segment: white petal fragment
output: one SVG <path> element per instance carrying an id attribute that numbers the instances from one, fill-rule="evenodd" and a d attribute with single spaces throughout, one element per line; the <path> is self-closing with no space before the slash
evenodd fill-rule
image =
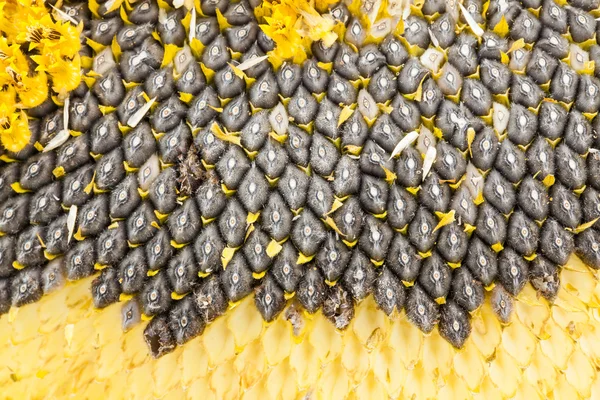
<path id="1" fill-rule="evenodd" d="M 239 70 L 244 71 L 254 66 L 267 59 L 268 57 L 266 54 L 265 56 L 257 57 L 253 57 L 249 59 L 236 66 Z"/>
<path id="2" fill-rule="evenodd" d="M 419 136 L 415 147 L 420 153 L 424 155 L 427 151 L 429 147 L 435 147 L 437 144 L 437 139 L 429 129 L 425 126 L 421 126 Z"/>
<path id="3" fill-rule="evenodd" d="M 410 1 L 406 1 L 402 16 L 402 20 L 404 21 L 409 17 L 411 13 L 411 9 L 410 6 L 411 2 Z"/>
<path id="4" fill-rule="evenodd" d="M 387 6 L 387 11 L 389 15 L 393 17 L 397 17 L 401 15 L 403 11 L 403 1 L 401 0 L 389 0 Z"/>
<path id="5" fill-rule="evenodd" d="M 50 5 L 56 12 L 62 21 L 65 22 L 67 21 L 70 22 L 75 25 L 78 25 L 78 22 L 73 18 L 63 11 L 51 4 Z"/>
<path id="6" fill-rule="evenodd" d="M 64 130 L 68 131 L 69 119 L 70 100 L 70 96 L 67 96 L 63 105 L 63 130 Z"/>
<path id="7" fill-rule="evenodd" d="M 421 55 L 420 60 L 423 65 L 434 73 L 438 73 L 444 61 L 444 54 L 440 51 L 434 48 L 429 48 Z"/>
<path id="8" fill-rule="evenodd" d="M 184 47 L 176 53 L 176 55 L 174 59 L 174 63 L 175 69 L 178 74 L 182 74 L 187 68 L 191 62 L 196 61 L 188 45 L 184 43 Z"/>
<path id="9" fill-rule="evenodd" d="M 73 235 L 76 220 L 77 216 L 78 208 L 76 205 L 72 205 L 69 210 L 67 221 L 68 235 L 68 239 L 67 243 L 69 243 Z"/>
<path id="10" fill-rule="evenodd" d="M 439 47 L 439 42 L 437 38 L 431 29 L 428 28 L 429 35 L 432 42 L 435 47 Z"/>
<path id="11" fill-rule="evenodd" d="M 161 8 L 159 8 L 158 18 L 158 22 L 161 24 L 165 24 L 167 20 L 168 17 L 167 12 L 165 9 Z M 111 1 L 115 1 L 113 0 L 108 0 Z"/>
<path id="12" fill-rule="evenodd" d="M 492 120 L 494 128 L 498 134 L 502 134 L 506 129 L 508 125 L 510 112 L 508 108 L 503 105 L 499 103 L 493 103 L 493 111 Z"/>
<path id="13" fill-rule="evenodd" d="M 400 141 L 395 147 L 390 157 L 390 159 L 400 154 L 405 149 L 409 146 L 419 137 L 419 133 L 417 131 L 413 131 L 404 136 Z"/>
<path id="14" fill-rule="evenodd" d="M 379 113 L 379 109 L 375 101 L 371 95 L 367 90 L 363 88 L 359 91 L 357 103 L 359 110 L 363 116 L 371 120 L 377 117 Z"/>
<path id="15" fill-rule="evenodd" d="M 381 5 L 382 1 L 380 0 L 363 0 L 362 4 L 363 6 L 363 10 L 367 12 L 366 13 L 371 23 L 371 25 L 375 24 L 377 15 L 378 15 Z"/>
<path id="16" fill-rule="evenodd" d="M 589 53 L 576 44 L 573 43 L 569 45 L 570 61 L 571 66 L 575 71 L 579 71 L 583 69 L 587 66 L 590 59 Z"/>
<path id="17" fill-rule="evenodd" d="M 70 136 L 70 132 L 66 129 L 63 129 L 54 136 L 48 143 L 44 148 L 42 152 L 44 153 L 55 149 L 59 147 L 63 144 L 68 140 Z"/>
<path id="18" fill-rule="evenodd" d="M 175 9 L 177 9 L 181 8 L 184 4 L 184 0 L 173 0 L 173 5 Z M 190 26 L 194 26 L 196 25 L 191 25 L 190 23 Z"/>
<path id="19" fill-rule="evenodd" d="M 110 70 L 115 67 L 116 67 L 116 63 L 110 47 L 107 47 L 99 53 L 94 57 L 93 66 L 92 68 L 94 72 L 100 75 L 103 75 Z"/>
<path id="20" fill-rule="evenodd" d="M 138 172 L 138 181 L 140 189 L 146 192 L 150 187 L 152 183 L 160 173 L 160 168 L 158 156 L 154 153 L 141 167 Z"/>
<path id="21" fill-rule="evenodd" d="M 70 132 L 68 128 L 69 120 L 70 97 L 66 97 L 63 107 L 63 129 L 52 138 L 44 148 L 42 152 L 48 152 L 55 149 L 59 147 L 63 144 L 68 140 L 70 136 Z"/>
<path id="22" fill-rule="evenodd" d="M 436 147 L 432 146 L 430 146 L 427 150 L 424 161 L 423 167 L 423 171 L 422 180 L 424 181 L 428 175 L 430 171 L 432 166 L 435 161 L 437 153 Z"/>
<path id="23" fill-rule="evenodd" d="M 446 0 L 446 12 L 451 15 L 454 21 L 458 21 L 459 15 L 457 4 L 457 0 Z"/>
<path id="24" fill-rule="evenodd" d="M 459 6 L 469 26 L 473 32 L 473 33 L 479 37 L 481 37 L 484 33 L 483 29 L 480 27 L 469 12 L 462 4 L 458 3 Z"/>
<path id="25" fill-rule="evenodd" d="M 106 14 L 104 15 L 108 14 L 109 11 L 107 10 L 112 10 L 117 0 L 108 0 L 105 4 L 105 9 L 108 11 L 104 13 Z"/>
<path id="26" fill-rule="evenodd" d="M 484 185 L 484 179 L 482 175 L 475 166 L 470 162 L 467 167 L 466 174 L 466 178 L 464 183 L 469 191 L 473 199 L 477 199 L 483 191 Z"/>
<path id="27" fill-rule="evenodd" d="M 136 127 L 148 112 L 156 100 L 156 96 L 148 102 L 131 116 L 127 121 L 127 125 L 132 128 Z"/>
<path id="28" fill-rule="evenodd" d="M 284 135 L 287 131 L 289 124 L 289 120 L 287 112 L 285 108 L 282 103 L 279 103 L 271 112 L 269 116 L 269 121 L 274 131 L 279 135 Z"/>
<path id="29" fill-rule="evenodd" d="M 195 30 L 196 24 L 196 17 L 197 19 L 195 7 L 192 7 L 191 14 L 189 33 L 189 43 L 193 43 L 192 42 L 195 37 L 196 33 L 196 28 Z"/>
<path id="30" fill-rule="evenodd" d="M 393 22 L 391 18 L 382 18 L 375 23 L 375 24 L 371 26 L 370 31 L 370 35 L 376 38 L 383 38 L 391 32 Z"/>

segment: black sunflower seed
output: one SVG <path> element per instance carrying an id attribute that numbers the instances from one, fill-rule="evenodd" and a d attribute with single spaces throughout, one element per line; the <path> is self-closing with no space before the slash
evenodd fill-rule
<path id="1" fill-rule="evenodd" d="M 144 339 L 149 348 L 151 353 L 154 358 L 158 358 L 175 350 L 176 342 L 172 332 L 169 327 L 168 319 L 166 315 L 160 315 L 155 318 L 148 324 L 144 330 Z"/>
<path id="2" fill-rule="evenodd" d="M 253 280 L 252 273 L 247 264 L 247 263 L 240 251 L 236 253 L 228 264 L 226 269 L 220 274 L 221 285 L 229 301 L 236 302 L 242 299 L 252 292 Z"/>
<path id="3" fill-rule="evenodd" d="M 556 31 L 548 27 L 544 27 L 541 32 L 540 39 L 536 42 L 536 46 L 557 59 L 562 59 L 568 56 L 569 48 L 569 43 L 567 39 L 562 36 Z"/>
<path id="4" fill-rule="evenodd" d="M 218 219 L 219 229 L 227 245 L 234 248 L 242 245 L 244 241 L 246 232 L 246 219 L 247 213 L 237 199 L 232 199 L 227 205 Z"/>
<path id="5" fill-rule="evenodd" d="M 196 285 L 198 280 L 198 271 L 194 256 L 194 252 L 191 246 L 186 246 L 177 253 L 169 262 L 168 268 L 166 272 L 171 286 L 174 292 L 180 295 L 191 292 Z"/>
<path id="6" fill-rule="evenodd" d="M 447 183 L 443 182 L 439 175 L 432 171 L 422 184 L 421 189 L 418 194 L 418 199 L 420 204 L 426 207 L 433 212 L 447 212 L 451 197 L 451 190 Z"/>
<path id="7" fill-rule="evenodd" d="M 502 285 L 508 292 L 514 296 L 518 295 L 528 281 L 529 267 L 528 262 L 510 248 L 506 248 L 499 254 L 498 261 L 498 279 Z"/>
<path id="8" fill-rule="evenodd" d="M 547 219 L 542 227 L 540 234 L 540 244 L 539 246 L 542 254 L 551 261 L 559 265 L 565 265 L 574 247 L 574 241 L 573 234 L 567 231 L 554 219 Z"/>
<path id="9" fill-rule="evenodd" d="M 199 270 L 204 274 L 215 272 L 221 269 L 221 255 L 225 245 L 221 237 L 216 223 L 212 223 L 202 230 L 200 234 L 194 243 L 194 251 Z"/>
<path id="10" fill-rule="evenodd" d="M 41 297 L 43 293 L 40 277 L 40 268 L 28 268 L 18 272 L 11 280 L 11 286 L 10 291 L 6 290 L 7 293 L 11 292 L 11 302 L 14 307 L 19 307 L 38 301 Z"/>
<path id="11" fill-rule="evenodd" d="M 333 62 L 340 47 L 345 45 L 335 42 L 329 46 L 326 46 L 322 40 L 312 42 L 311 48 L 313 55 L 321 62 L 326 63 Z"/>
<path id="12" fill-rule="evenodd" d="M 303 307 L 310 313 L 316 312 L 323 304 L 327 288 L 323 282 L 323 278 L 318 269 L 313 267 L 314 268 L 308 268 L 299 283 L 297 293 L 298 300 Z"/>
<path id="13" fill-rule="evenodd" d="M 45 261 L 42 244 L 39 238 L 43 237 L 45 233 L 45 228 L 40 226 L 30 226 L 19 234 L 16 244 L 16 261 L 23 266 L 27 267 L 31 267 L 45 263 Z"/>
<path id="14" fill-rule="evenodd" d="M 317 216 L 324 216 L 331 211 L 334 201 L 334 195 L 332 190 L 327 181 L 317 175 L 313 175 L 308 189 L 307 200 L 308 205 Z"/>
<path id="15" fill-rule="evenodd" d="M 440 231 L 433 232 L 438 222 L 436 217 L 424 207 L 420 207 L 417 211 L 408 229 L 409 238 L 411 242 L 419 252 L 424 253 L 431 249 L 436 241 Z"/>
<path id="16" fill-rule="evenodd" d="M 219 279 L 214 275 L 203 280 L 198 289 L 194 291 L 194 299 L 197 307 L 205 323 L 209 323 L 225 312 L 228 306 L 226 298 L 222 288 L 219 283 Z"/>
<path id="17" fill-rule="evenodd" d="M 439 321 L 440 317 L 439 307 L 426 293 L 418 284 L 410 288 L 406 301 L 405 307 L 408 319 L 422 331 L 425 333 L 430 333 Z"/>
<path id="18" fill-rule="evenodd" d="M 549 198 L 545 186 L 540 182 L 530 177 L 523 180 L 520 185 L 517 197 L 518 204 L 525 213 L 531 218 L 538 221 L 544 220 L 548 214 L 549 210 Z"/>
<path id="19" fill-rule="evenodd" d="M 457 37 L 453 45 L 448 49 L 448 60 L 464 77 L 475 73 L 478 65 L 477 48 L 477 37 L 464 33 Z"/>
<path id="20" fill-rule="evenodd" d="M 451 294 L 452 299 L 459 305 L 468 311 L 471 312 L 477 309 L 484 301 L 484 292 L 482 284 L 478 280 L 474 279 L 468 268 L 459 268 L 454 271 L 452 279 Z"/>
<path id="21" fill-rule="evenodd" d="M 270 239 L 266 233 L 259 228 L 253 230 L 246 240 L 243 247 L 244 255 L 252 271 L 259 274 L 267 270 L 271 263 L 271 258 L 267 253 L 267 249 Z"/>
<path id="22" fill-rule="evenodd" d="M 552 216 L 561 224 L 572 229 L 576 228 L 581 223 L 582 215 L 582 210 L 578 199 L 575 194 L 559 183 L 555 183 L 550 190 L 550 195 L 552 200 L 550 203 L 550 211 Z"/>
<path id="23" fill-rule="evenodd" d="M 577 88 L 579 80 L 578 74 L 571 68 L 567 64 L 560 62 L 552 78 L 552 81 L 550 87 L 550 92 L 554 99 L 567 103 L 573 102 L 577 93 Z"/>
<path id="24" fill-rule="evenodd" d="M 569 32 L 575 42 L 583 42 L 593 37 L 596 31 L 597 22 L 590 14 L 582 10 L 575 8 L 568 8 L 568 18 Z"/>
<path id="25" fill-rule="evenodd" d="M 527 73 L 537 84 L 542 84 L 550 81 L 558 64 L 555 58 L 540 48 L 536 47 L 532 53 L 532 54 L 527 65 Z"/>
<path id="26" fill-rule="evenodd" d="M 465 262 L 466 265 L 475 278 L 481 282 L 486 286 L 490 285 L 496 277 L 498 270 L 498 262 L 496 253 L 491 249 L 480 239 L 474 235 L 471 239 L 467 256 Z"/>
<path id="27" fill-rule="evenodd" d="M 294 163 L 300 166 L 307 167 L 309 161 L 312 136 L 302 129 L 290 123 L 288 130 L 288 139 L 285 144 L 286 151 Z"/>
<path id="28" fill-rule="evenodd" d="M 47 183 L 52 181 L 52 174 L 56 161 L 56 154 L 53 152 L 48 152 L 46 153 L 41 153 L 29 158 L 26 163 L 24 163 L 21 169 L 21 174 L 19 182 L 22 188 L 26 190 L 30 190 L 34 191 L 39 189 Z"/>
<path id="29" fill-rule="evenodd" d="M 438 18 L 428 27 L 437 40 L 441 48 L 446 49 L 452 45 L 455 39 L 456 35 L 454 28 L 455 22 L 453 18 L 450 13 L 442 12 L 439 18 Z"/>
<path id="30" fill-rule="evenodd" d="M 495 162 L 495 168 L 512 183 L 516 183 L 523 179 L 526 172 L 526 162 L 525 153 L 509 140 L 505 139 L 501 144 Z"/>
<path id="31" fill-rule="evenodd" d="M 249 90 L 249 100 L 252 105 L 257 108 L 263 108 L 267 109 L 275 107 L 279 101 L 278 92 L 278 84 L 275 76 L 271 70 L 268 70 L 259 77 L 255 83 Z"/>
<path id="32" fill-rule="evenodd" d="M 593 166 L 596 158 L 595 153 L 588 155 L 588 160 L 587 167 L 584 159 L 565 144 L 559 144 L 555 150 L 556 175 L 559 181 L 568 188 L 573 189 L 581 188 L 588 179 L 588 170 L 591 179 L 594 173 Z"/>
<path id="33" fill-rule="evenodd" d="M 545 298 L 550 301 L 552 301 L 556 298 L 560 285 L 560 280 L 558 268 L 555 264 L 551 262 L 539 254 L 529 265 L 529 279 L 533 287 Z"/>
<path id="34" fill-rule="evenodd" d="M 329 76 L 327 72 L 319 66 L 317 61 L 314 59 L 309 59 L 304 64 L 302 68 L 302 84 L 312 93 L 322 93 L 326 91 L 329 83 Z M 300 82 L 296 77 L 296 70 L 288 69 L 282 73 L 290 77 L 286 80 L 292 81 L 291 83 L 282 82 L 283 79 L 278 79 L 280 89 L 282 89 L 282 94 L 286 97 L 291 96 Z M 287 86 L 291 86 L 293 81 L 294 89 L 294 91 L 290 91 L 287 96 L 285 96 L 283 86 L 287 83 Z M 339 75 L 337 79 L 343 79 Z M 347 81 L 344 82 L 350 85 Z"/>
<path id="35" fill-rule="evenodd" d="M 225 185 L 230 189 L 236 189 L 240 184 L 245 174 L 250 168 L 250 163 L 242 149 L 238 146 L 229 146 L 229 149 L 222 156 L 216 165 L 216 170 Z"/>
<path id="36" fill-rule="evenodd" d="M 177 302 L 169 312 L 169 326 L 175 338 L 177 344 L 182 345 L 200 334 L 204 331 L 205 323 L 199 314 L 191 296 L 187 296 L 187 297 Z"/>
<path id="37" fill-rule="evenodd" d="M 143 248 L 138 247 L 128 253 L 119 264 L 119 279 L 123 293 L 128 294 L 134 294 L 140 292 L 142 289 L 146 280 L 148 268 Z"/>
<path id="38" fill-rule="evenodd" d="M 271 194 L 267 203 L 261 214 L 261 220 L 262 226 L 275 240 L 280 241 L 286 238 L 289 234 L 291 230 L 293 216 L 280 193 L 277 191 Z"/>
<path id="39" fill-rule="evenodd" d="M 586 154 L 594 140 L 594 135 L 592 127 L 586 118 L 579 111 L 574 110 L 569 113 L 569 119 L 564 134 L 565 143 L 572 149 L 579 154 Z"/>
<path id="40" fill-rule="evenodd" d="M 121 293 L 121 288 L 118 281 L 118 271 L 114 268 L 106 268 L 101 273 L 92 283 L 92 296 L 95 308 L 104 308 L 118 301 Z"/>
<path id="41" fill-rule="evenodd" d="M 276 77 L 280 92 L 283 97 L 291 97 L 297 88 L 303 80 L 303 71 L 299 65 L 292 63 L 284 63 L 277 73 Z M 320 77 L 323 77 L 322 70 L 318 69 L 312 74 L 309 70 L 309 75 L 316 74 Z M 311 63 L 313 64 L 307 68 L 317 68 L 315 63 Z M 312 86 L 308 89 L 312 92 L 313 87 Z M 324 83 L 323 87 L 327 85 Z"/>
<path id="42" fill-rule="evenodd" d="M 331 282 L 335 282 L 340 278 L 347 267 L 349 261 L 352 253 L 336 236 L 334 233 L 329 233 L 316 256 L 316 264 L 322 272 L 327 280 Z"/>
<path id="43" fill-rule="evenodd" d="M 255 289 L 255 304 L 261 315 L 265 321 L 270 322 L 274 320 L 284 309 L 286 302 L 283 291 L 269 273 L 263 281 L 260 286 Z"/>
<path id="44" fill-rule="evenodd" d="M 95 254 L 94 247 L 94 240 L 84 240 L 74 245 L 72 249 L 65 255 L 65 267 L 67 279 L 71 281 L 78 280 L 90 276 L 94 273 Z"/>
<path id="45" fill-rule="evenodd" d="M 12 235 L 16 234 L 27 226 L 28 218 L 27 218 L 30 201 L 30 195 L 22 195 L 20 196 L 12 197 L 4 202 L 0 207 L 0 232 Z"/>
<path id="46" fill-rule="evenodd" d="M 343 285 L 356 301 L 362 300 L 372 292 L 374 283 L 376 276 L 374 266 L 370 261 L 366 255 L 359 250 L 354 250 L 347 268 L 344 273 L 342 280 Z"/>

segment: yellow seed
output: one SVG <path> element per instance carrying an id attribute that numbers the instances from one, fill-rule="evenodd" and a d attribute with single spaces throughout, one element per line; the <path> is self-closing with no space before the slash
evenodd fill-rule
<path id="1" fill-rule="evenodd" d="M 315 317 L 314 323 L 308 337 L 310 343 L 314 349 L 315 353 L 324 364 L 329 362 L 338 356 L 342 349 L 342 340 L 335 328 L 322 314 L 318 313 Z"/>
<path id="2" fill-rule="evenodd" d="M 393 322 L 388 343 L 399 355 L 405 367 L 410 370 L 415 366 L 421 357 L 423 342 L 424 339 L 422 333 L 407 321 L 405 318 Z"/>
<path id="3" fill-rule="evenodd" d="M 182 368 L 181 383 L 185 386 L 189 387 L 194 381 L 205 378 L 209 370 L 209 365 L 207 352 L 204 350 L 202 341 L 199 337 L 191 340 L 183 346 L 181 358 Z"/>
<path id="4" fill-rule="evenodd" d="M 542 352 L 540 347 L 538 345 L 536 350 L 529 366 L 525 371 L 524 378 L 529 381 L 529 383 L 536 386 L 539 392 L 545 395 L 549 395 L 556 384 L 557 371 L 548 357 Z"/>
<path id="5" fill-rule="evenodd" d="M 350 382 L 339 359 L 336 360 L 326 365 L 321 373 L 321 374 L 317 383 L 318 399 L 341 399 L 346 398 L 350 388 Z"/>
<path id="6" fill-rule="evenodd" d="M 203 379 L 197 379 L 192 385 L 187 388 L 188 399 L 201 400 L 215 400 L 217 399 L 214 392 L 210 388 L 207 380 Z"/>
<path id="7" fill-rule="evenodd" d="M 289 360 L 284 360 L 272 369 L 266 380 L 266 388 L 271 398 L 275 398 L 285 400 L 291 400 L 296 398 L 297 390 L 296 379 L 295 372 L 290 367 Z"/>
<path id="8" fill-rule="evenodd" d="M 383 384 L 388 394 L 393 398 L 398 397 L 404 385 L 407 373 L 407 371 L 404 367 L 399 353 L 395 350 L 387 346 L 383 346 L 371 353 L 371 363 L 373 371 L 378 380 Z"/>
<path id="9" fill-rule="evenodd" d="M 437 379 L 445 380 L 452 370 L 452 360 L 454 355 L 454 351 L 451 345 L 439 335 L 438 331 L 436 328 L 429 337 L 427 337 L 424 343 L 422 359 L 421 363 L 427 374 Z"/>
<path id="10" fill-rule="evenodd" d="M 263 375 L 267 368 L 266 361 L 260 340 L 255 340 L 246 346 L 242 352 L 238 356 L 234 362 L 234 367 L 241 379 L 241 381 L 244 387 L 249 387 L 255 384 Z"/>
<path id="11" fill-rule="evenodd" d="M 351 328 L 356 335 L 359 341 L 370 350 L 377 346 L 383 339 L 386 335 L 389 328 L 389 319 L 384 312 L 379 309 L 372 296 L 367 297 L 357 309 L 355 317 L 351 324 Z"/>
<path id="12" fill-rule="evenodd" d="M 576 390 L 569 384 L 564 374 L 559 374 L 557 384 L 552 393 L 554 399 L 559 400 L 568 400 L 579 399 L 581 398 L 578 394 Z"/>
<path id="13" fill-rule="evenodd" d="M 569 384 L 575 388 L 581 397 L 585 398 L 589 398 L 591 391 L 591 386 L 596 376 L 596 372 L 585 355 L 577 345 L 577 347 L 569 359 L 565 375 Z"/>
<path id="14" fill-rule="evenodd" d="M 521 371 L 516 361 L 503 349 L 499 348 L 496 352 L 495 358 L 491 363 L 489 371 L 489 375 L 492 381 L 503 395 L 507 397 L 511 397 L 514 396 L 517 390 L 521 376 Z"/>
<path id="15" fill-rule="evenodd" d="M 414 368 L 408 372 L 404 388 L 402 393 L 406 398 L 425 399 L 434 399 L 436 394 L 437 389 L 432 376 L 427 374 L 422 365 L 419 362 Z"/>
<path id="16" fill-rule="evenodd" d="M 549 335 L 548 339 L 540 341 L 540 347 L 542 351 L 558 369 L 562 370 L 566 369 L 568 360 L 573 350 L 573 344 L 570 338 L 557 324 L 550 320 L 546 329 Z"/>
<path id="17" fill-rule="evenodd" d="M 513 320 L 511 324 L 504 328 L 502 335 L 502 345 L 507 352 L 509 354 L 515 359 L 520 366 L 524 367 L 529 365 L 534 352 L 536 343 L 535 338 L 527 328 L 517 320 Z"/>
<path id="18" fill-rule="evenodd" d="M 472 391 L 477 391 L 481 384 L 484 377 L 484 368 L 482 356 L 471 340 L 467 340 L 463 349 L 455 354 L 454 359 L 454 371 L 458 377 L 462 378 L 467 386 Z"/>
<path id="19" fill-rule="evenodd" d="M 232 358 L 235 354 L 235 344 L 233 336 L 227 327 L 227 320 L 224 318 L 219 318 L 208 326 L 202 336 L 204 347 L 207 352 L 211 366 L 217 366 Z"/>
<path id="20" fill-rule="evenodd" d="M 270 365 L 277 365 L 290 355 L 292 343 L 291 332 L 291 325 L 280 316 L 280 317 L 267 327 L 261 339 L 264 351 L 267 361 Z"/>
<path id="21" fill-rule="evenodd" d="M 353 382 L 357 383 L 361 382 L 369 370 L 370 366 L 368 353 L 359 340 L 356 335 L 352 334 L 351 332 L 347 332 L 343 337 L 343 350 L 341 356 L 341 362 L 346 371 L 348 376 Z"/>
<path id="22" fill-rule="evenodd" d="M 472 331 L 471 336 L 474 343 L 485 359 L 490 358 L 493 354 L 501 339 L 500 323 L 494 314 L 488 301 L 486 301 L 480 309 L 478 314 L 472 319 Z"/>

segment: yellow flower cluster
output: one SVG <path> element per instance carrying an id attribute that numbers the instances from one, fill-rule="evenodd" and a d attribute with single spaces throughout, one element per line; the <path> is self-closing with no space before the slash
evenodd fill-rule
<path id="1" fill-rule="evenodd" d="M 64 95 L 78 86 L 81 80 L 81 61 L 79 56 L 80 42 L 79 37 L 83 25 L 75 26 L 68 22 L 53 18 L 43 0 L 0 0 L 0 142 L 5 149 L 12 152 L 17 152 L 23 149 L 29 141 L 30 135 L 29 126 L 25 110 L 40 105 L 48 98 L 50 85 L 55 93 Z"/>
<path id="2" fill-rule="evenodd" d="M 311 43 L 322 39 L 328 47 L 338 38 L 335 32 L 336 22 L 329 14 L 320 14 L 319 11 L 325 11 L 330 4 L 337 2 L 334 0 L 308 0 L 265 0 L 261 5 L 255 9 L 255 14 L 262 23 L 260 27 L 276 44 L 272 57 L 281 60 L 291 60 L 296 63 L 301 63 L 307 58 Z"/>

